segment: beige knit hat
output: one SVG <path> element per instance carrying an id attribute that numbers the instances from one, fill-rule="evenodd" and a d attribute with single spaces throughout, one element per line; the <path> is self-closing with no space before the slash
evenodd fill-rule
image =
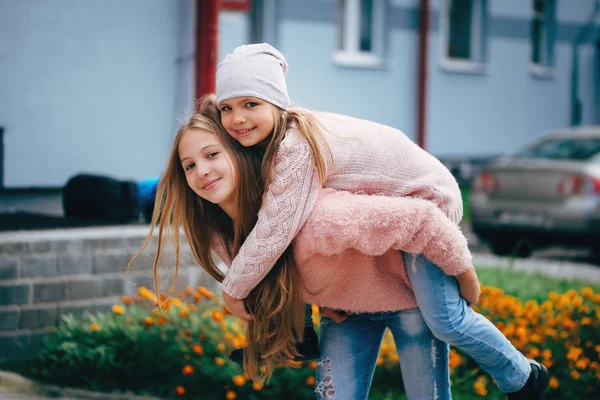
<path id="1" fill-rule="evenodd" d="M 218 65 L 216 76 L 216 88 L 217 104 L 228 99 L 245 96 L 256 97 L 271 103 L 282 109 L 287 110 L 290 104 L 285 78 L 288 69 L 288 65 L 283 55 L 277 49 L 266 43 L 239 46 Z"/>

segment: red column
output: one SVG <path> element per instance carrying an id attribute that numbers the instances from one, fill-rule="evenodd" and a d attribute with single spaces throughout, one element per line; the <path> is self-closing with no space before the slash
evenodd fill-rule
<path id="1" fill-rule="evenodd" d="M 218 52 L 218 20 L 220 0 L 197 0 L 196 5 L 196 99 L 200 98 L 204 94 L 215 91 L 216 71 Z"/>
<path id="2" fill-rule="evenodd" d="M 430 7 L 429 0 L 420 0 L 420 20 L 419 39 L 417 65 L 417 105 L 416 126 L 417 130 L 416 135 L 416 143 L 425 150 L 426 146 L 426 140 L 427 100 L 428 56 L 428 38 L 430 11 Z"/>

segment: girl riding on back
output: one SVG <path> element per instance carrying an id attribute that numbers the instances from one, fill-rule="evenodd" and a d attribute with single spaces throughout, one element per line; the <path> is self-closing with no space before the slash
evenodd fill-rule
<path id="1" fill-rule="evenodd" d="M 256 146 L 263 147 L 265 152 L 262 167 L 265 192 L 256 224 L 240 247 L 223 282 L 223 298 L 235 316 L 248 320 L 252 319 L 245 306 L 244 299 L 268 273 L 302 228 L 315 205 L 321 187 L 372 195 L 419 198 L 432 202 L 456 225 L 462 217 L 462 198 L 456 181 L 444 165 L 415 144 L 400 131 L 377 123 L 339 115 L 313 112 L 290 106 L 285 79 L 288 66 L 282 54 L 266 43 L 238 47 L 220 63 L 217 70 L 217 99 L 223 128 L 245 147 Z M 548 379 L 546 367 L 532 360 L 528 360 L 486 319 L 473 311 L 459 293 L 468 298 L 477 293 L 479 287 L 474 269 L 470 268 L 455 277 L 449 276 L 423 256 L 403 252 L 404 265 L 423 317 L 435 336 L 469 354 L 495 379 L 499 388 L 513 398 L 542 398 Z"/>

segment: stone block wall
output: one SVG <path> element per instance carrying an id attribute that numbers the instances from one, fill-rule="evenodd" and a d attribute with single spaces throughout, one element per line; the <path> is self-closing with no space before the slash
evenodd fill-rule
<path id="1" fill-rule="evenodd" d="M 149 248 L 135 263 L 127 275 L 126 266 L 135 252 L 140 249 L 149 230 L 149 226 L 124 226 L 95 228 L 55 230 L 51 231 L 11 232 L 0 234 L 0 359 L 23 359 L 33 357 L 49 327 L 57 324 L 65 314 L 81 314 L 87 312 L 107 311 L 121 296 L 134 294 L 141 285 L 153 289 L 152 271 L 153 253 Z M 184 242 L 177 287 L 205 285 L 214 288 L 216 283 L 195 263 Z M 162 289 L 170 285 L 174 269 L 174 258 L 165 257 L 165 263 L 161 262 Z"/>

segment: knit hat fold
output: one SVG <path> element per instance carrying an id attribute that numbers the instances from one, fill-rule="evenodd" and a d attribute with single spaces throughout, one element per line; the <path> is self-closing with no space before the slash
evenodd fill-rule
<path id="1" fill-rule="evenodd" d="M 288 70 L 288 65 L 283 54 L 266 43 L 239 46 L 218 65 L 216 76 L 216 89 L 217 103 L 233 98 L 246 96 L 259 98 L 265 101 L 269 102 L 286 111 L 290 104 L 285 78 Z"/>

